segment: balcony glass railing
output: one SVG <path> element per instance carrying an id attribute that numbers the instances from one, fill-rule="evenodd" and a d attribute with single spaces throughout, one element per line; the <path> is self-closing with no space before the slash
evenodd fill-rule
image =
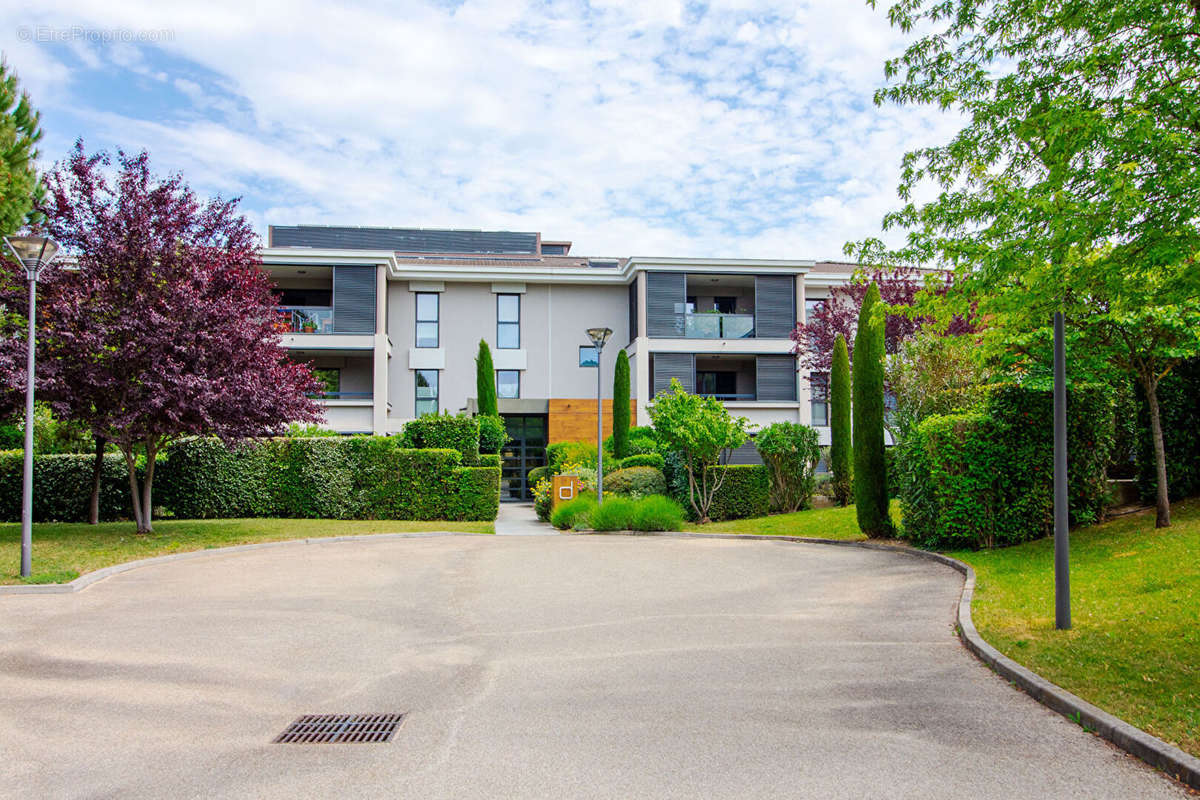
<path id="1" fill-rule="evenodd" d="M 310 306 L 282 306 L 278 308 L 279 314 L 280 329 L 286 333 L 319 333 L 328 334 L 334 332 L 333 309 L 328 307 Z"/>
<path id="2" fill-rule="evenodd" d="M 702 397 L 714 398 L 720 401 L 753 401 L 757 399 L 755 393 L 720 393 L 700 391 L 697 394 Z"/>
<path id="3" fill-rule="evenodd" d="M 692 313 L 682 315 L 684 338 L 721 339 L 754 338 L 754 314 Z"/>
<path id="4" fill-rule="evenodd" d="M 309 395 L 309 397 L 319 400 L 371 400 L 373 397 L 373 392 L 369 391 L 325 391 Z"/>

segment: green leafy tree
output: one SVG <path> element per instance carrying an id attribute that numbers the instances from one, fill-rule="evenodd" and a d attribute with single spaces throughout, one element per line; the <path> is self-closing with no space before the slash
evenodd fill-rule
<path id="1" fill-rule="evenodd" d="M 812 427 L 788 422 L 776 422 L 762 429 L 755 438 L 755 445 L 770 473 L 771 479 L 771 509 L 783 512 L 794 512 L 811 507 L 811 498 L 815 488 L 815 469 L 820 456 L 820 450 L 817 433 Z"/>
<path id="2" fill-rule="evenodd" d="M 851 412 L 851 381 L 849 356 L 845 337 L 838 333 L 834 343 L 830 379 L 830 413 L 831 443 L 829 453 L 829 467 L 832 474 L 831 488 L 837 505 L 846 506 L 852 495 L 852 470 L 851 463 L 852 441 Z"/>
<path id="3" fill-rule="evenodd" d="M 724 483 L 727 470 L 714 470 L 722 456 L 745 442 L 747 420 L 741 417 L 733 418 L 719 400 L 687 393 L 676 379 L 672 379 L 670 390 L 659 394 L 647 409 L 660 442 L 669 450 L 678 452 L 688 479 L 689 501 L 698 520 L 705 523 L 714 497 Z"/>
<path id="4" fill-rule="evenodd" d="M 490 349 L 485 340 L 481 339 L 476 359 L 477 375 L 477 399 L 478 411 L 479 415 L 494 416 L 499 415 L 495 384 L 496 378 Z"/>
<path id="5" fill-rule="evenodd" d="M 630 371 L 628 355 L 622 348 L 618 353 L 614 373 L 613 400 L 613 431 L 612 435 L 614 455 L 618 458 L 623 458 L 627 455 L 630 423 Z"/>
<path id="6" fill-rule="evenodd" d="M 1021 300 L 1045 319 L 1052 310 L 1063 310 L 1116 363 L 1125 364 L 1151 396 L 1159 379 L 1192 347 L 1184 331 L 1200 278 L 1200 167 L 1200 119 L 1196 102 L 1200 92 L 1200 4 L 1192 0 L 1081 0 L 904 0 L 889 7 L 890 23 L 905 32 L 924 31 L 899 57 L 886 63 L 884 72 L 894 83 L 876 93 L 876 103 L 928 104 L 961 112 L 967 122 L 950 142 L 905 154 L 899 193 L 905 205 L 884 218 L 884 229 L 907 229 L 906 246 L 891 251 L 873 238 L 847 249 L 870 263 L 937 264 L 955 269 L 955 282 L 945 307 L 950 314 L 1000 293 L 1013 305 Z M 1169 524 L 1164 467 L 1159 463 L 1158 525 Z M 1104 256 L 1094 264 L 1104 273 L 1090 282 L 1075 269 L 1099 252 Z M 937 198 L 921 205 L 911 199 L 919 184 L 937 185 Z M 1085 305 L 1093 294 L 1106 302 L 1095 315 Z"/>
<path id="7" fill-rule="evenodd" d="M 42 135 L 39 125 L 40 115 L 34 111 L 26 93 L 20 90 L 16 75 L 11 72 L 6 63 L 0 60 L 0 235 L 12 234 L 25 223 L 42 192 L 36 171 L 37 143 Z"/>
<path id="8" fill-rule="evenodd" d="M 884 427 L 884 388 L 883 383 L 884 333 L 880 295 L 876 285 L 872 283 L 864 297 L 854 344 L 852 387 L 853 405 L 853 490 L 859 527 L 869 538 L 887 538 L 894 535 L 888 505 Z"/>

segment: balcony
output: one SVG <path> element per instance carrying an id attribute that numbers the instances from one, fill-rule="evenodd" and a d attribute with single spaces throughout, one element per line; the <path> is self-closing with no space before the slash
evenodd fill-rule
<path id="1" fill-rule="evenodd" d="M 695 339 L 734 339 L 754 337 L 755 319 L 753 314 L 718 313 L 714 312 L 680 314 L 684 338 Z"/>
<path id="2" fill-rule="evenodd" d="M 281 332 L 292 334 L 329 334 L 335 332 L 333 311 L 332 307 L 312 306 L 279 306 L 279 323 Z"/>

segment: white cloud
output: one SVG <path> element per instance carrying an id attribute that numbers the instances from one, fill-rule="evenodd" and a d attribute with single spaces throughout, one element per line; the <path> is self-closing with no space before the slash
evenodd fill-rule
<path id="1" fill-rule="evenodd" d="M 46 139 L 66 143 L 82 135 L 90 147 L 148 148 L 159 171 L 181 170 L 198 191 L 243 195 L 255 224 L 321 223 L 538 229 L 550 238 L 572 238 L 585 253 L 839 258 L 843 241 L 878 234 L 879 217 L 894 205 L 900 155 L 907 149 L 946 138 L 954 120 L 927 109 L 875 108 L 870 97 L 882 78 L 882 61 L 903 45 L 881 12 L 841 0 L 806 0 L 798 5 L 748 0 L 718 3 L 701 12 L 680 2 L 468 0 L 459 4 L 406 2 L 403 8 L 334 5 L 312 0 L 250 4 L 225 0 L 204 4 L 128 0 L 118 5 L 90 0 L 49 0 L 28 20 L 0 10 L 1 38 L 23 25 L 50 24 L 174 32 L 162 51 L 77 43 L 56 49 L 0 40 L 55 127 Z M 168 78 L 176 108 L 116 112 L 95 100 L 70 65 Z"/>

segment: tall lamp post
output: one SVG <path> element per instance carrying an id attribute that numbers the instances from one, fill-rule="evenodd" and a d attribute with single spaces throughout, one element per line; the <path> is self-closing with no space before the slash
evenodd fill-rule
<path id="1" fill-rule="evenodd" d="M 36 285 L 40 270 L 52 262 L 59 249 L 58 244 L 48 237 L 28 236 L 8 236 L 5 240 L 13 254 L 24 267 L 29 284 L 28 323 L 28 340 L 23 480 L 22 534 L 20 574 L 23 578 L 31 575 L 33 447 L 34 419 L 36 324 Z"/>
<path id="2" fill-rule="evenodd" d="M 1067 630 L 1071 628 L 1070 583 L 1069 568 L 1069 531 L 1068 468 L 1066 409 L 1067 403 L 1065 369 L 1064 316 L 1060 311 L 1053 314 L 1054 335 L 1053 380 L 1053 452 L 1054 520 L 1055 624 L 1057 630 Z"/>
<path id="3" fill-rule="evenodd" d="M 604 346 L 612 333 L 611 328 L 589 328 L 586 333 L 596 348 L 597 362 L 597 451 L 598 458 L 597 467 L 597 500 L 598 504 L 603 502 L 603 461 L 602 410 L 601 354 Z"/>

